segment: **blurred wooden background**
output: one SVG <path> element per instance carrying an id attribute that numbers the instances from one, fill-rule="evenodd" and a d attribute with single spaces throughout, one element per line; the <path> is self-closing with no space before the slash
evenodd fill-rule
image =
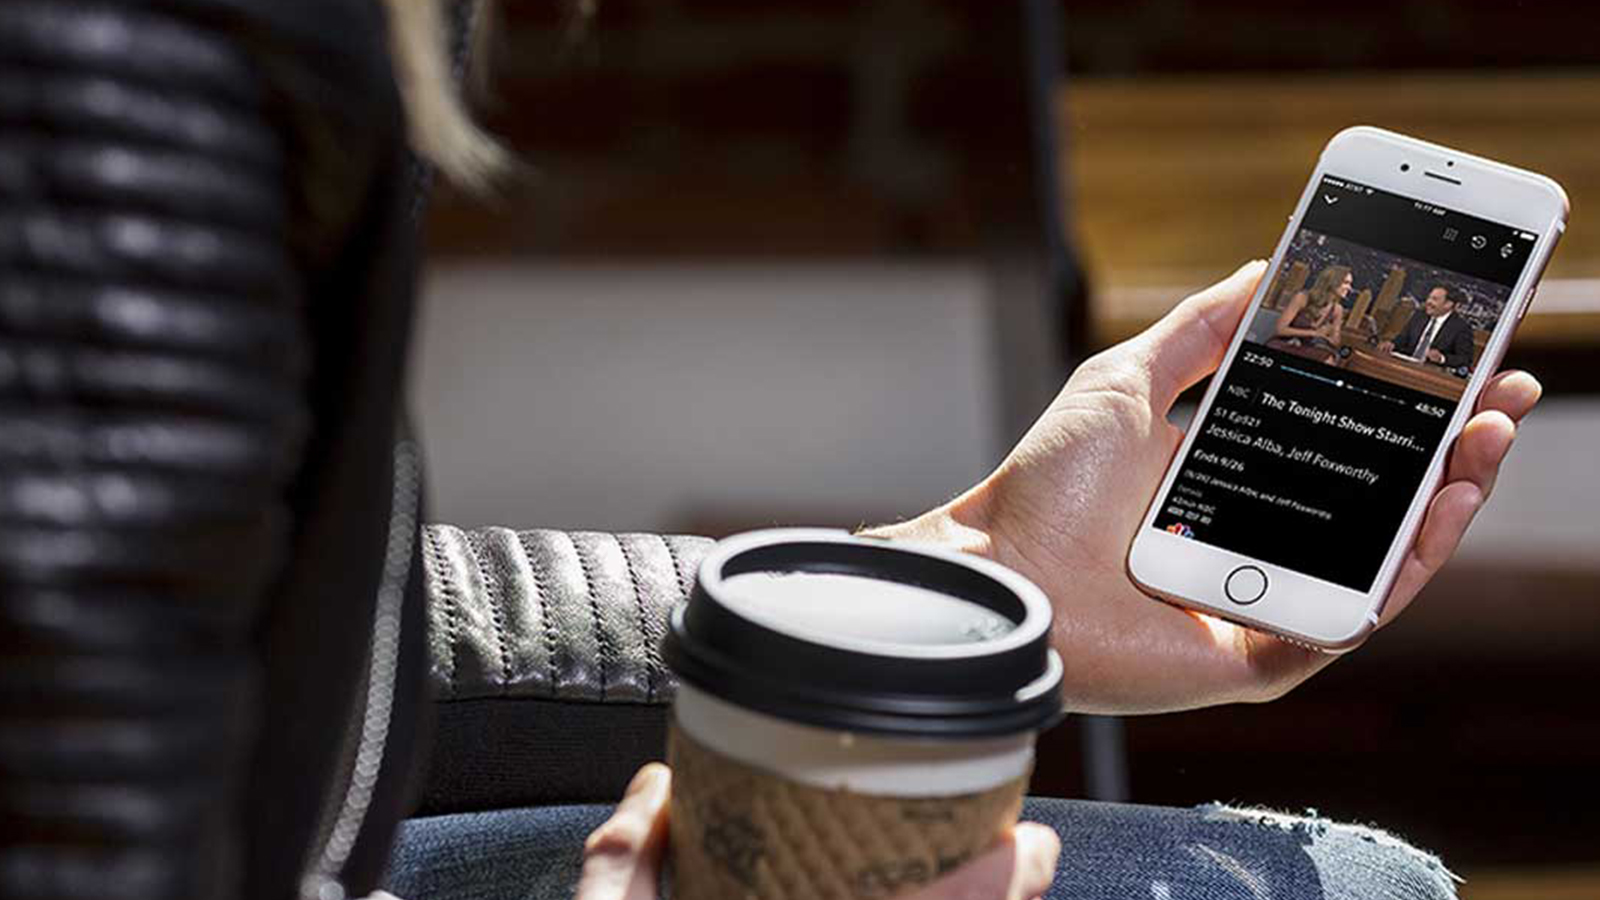
<path id="1" fill-rule="evenodd" d="M 1269 254 L 1322 146 L 1334 133 L 1352 124 L 1378 125 L 1545 173 L 1566 186 L 1574 209 L 1573 222 L 1546 276 L 1550 280 L 1518 332 L 1518 345 L 1600 343 L 1600 230 L 1586 225 L 1583 212 L 1600 204 L 1600 73 L 1558 71 L 1509 73 L 1380 72 L 1345 74 L 1249 74 L 1129 79 L 1082 78 L 1064 89 L 1060 116 L 1070 154 L 1076 228 L 1096 290 L 1093 312 L 1097 341 L 1112 343 L 1136 332 L 1171 305 L 1174 289 L 1201 287 L 1238 261 Z"/>

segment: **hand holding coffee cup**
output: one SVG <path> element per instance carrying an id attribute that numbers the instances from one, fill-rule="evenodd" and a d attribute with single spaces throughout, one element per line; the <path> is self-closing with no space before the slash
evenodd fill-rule
<path id="1" fill-rule="evenodd" d="M 1004 838 L 1016 820 L 1032 765 L 1035 733 L 1060 719 L 1061 659 L 1048 645 L 1050 606 L 1035 586 L 1001 566 L 966 555 L 825 531 L 779 530 L 743 535 L 721 543 L 704 561 L 690 602 L 675 612 L 663 654 L 681 680 L 669 736 L 668 760 L 674 772 L 670 820 L 675 897 L 693 900 L 730 897 L 793 900 L 827 897 L 886 898 L 915 889 L 959 868 Z"/>
<path id="2" fill-rule="evenodd" d="M 585 842 L 581 879 L 575 891 L 575 900 L 657 900 L 668 829 L 667 819 L 671 780 L 670 769 L 659 763 L 651 763 L 638 772 L 610 818 L 593 831 Z M 967 864 L 895 900 L 968 900 L 977 896 L 989 900 L 1028 900 L 1042 896 L 1052 883 L 1061 846 L 1056 833 L 1043 824 L 1024 822 Z"/>

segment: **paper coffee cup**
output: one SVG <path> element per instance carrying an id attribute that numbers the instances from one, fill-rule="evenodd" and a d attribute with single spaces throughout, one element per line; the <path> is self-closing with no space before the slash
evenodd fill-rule
<path id="1" fill-rule="evenodd" d="M 670 815 L 674 900 L 833 900 L 886 898 L 929 882 L 986 849 L 1016 821 L 1031 769 L 1035 733 L 1060 719 L 1061 662 L 1048 645 L 1050 608 L 1037 587 L 1001 566 L 968 555 L 817 530 L 774 530 L 741 535 L 719 544 L 703 563 L 690 602 L 675 612 L 662 651 L 681 681 L 669 736 L 668 761 L 675 773 Z"/>

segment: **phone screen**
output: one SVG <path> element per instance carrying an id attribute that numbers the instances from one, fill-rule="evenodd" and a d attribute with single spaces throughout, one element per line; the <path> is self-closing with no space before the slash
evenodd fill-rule
<path id="1" fill-rule="evenodd" d="M 1154 527 L 1363 592 L 1369 591 L 1489 338 L 1502 316 L 1517 315 L 1512 293 L 1539 235 L 1329 175 L 1323 178 L 1262 298 L 1247 314 L 1245 341 L 1221 377 L 1221 386 L 1178 472 L 1153 521 Z"/>

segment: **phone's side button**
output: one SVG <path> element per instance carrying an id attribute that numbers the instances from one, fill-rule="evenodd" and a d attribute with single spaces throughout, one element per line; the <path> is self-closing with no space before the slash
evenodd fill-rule
<path id="1" fill-rule="evenodd" d="M 1537 293 L 1537 285 L 1528 292 L 1524 299 L 1518 314 L 1517 322 L 1520 322 L 1526 314 Z"/>
<path id="2" fill-rule="evenodd" d="M 1244 565 L 1233 570 L 1226 578 L 1224 584 L 1224 592 L 1228 599 L 1237 605 L 1248 605 L 1259 601 L 1265 594 L 1268 588 L 1268 579 L 1263 570 L 1253 565 Z"/>

